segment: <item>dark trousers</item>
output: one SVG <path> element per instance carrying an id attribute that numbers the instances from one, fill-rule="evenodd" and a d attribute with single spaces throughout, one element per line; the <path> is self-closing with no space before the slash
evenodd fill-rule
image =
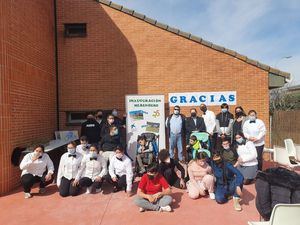
<path id="1" fill-rule="evenodd" d="M 109 179 L 110 181 L 113 185 L 114 189 L 122 190 L 125 189 L 126 191 L 127 184 L 126 179 L 126 175 L 120 176 L 117 175 L 118 180 L 115 183 L 111 178 L 109 174 Z"/>
<path id="2" fill-rule="evenodd" d="M 84 177 L 80 179 L 79 182 L 80 187 L 89 187 L 94 184 L 96 189 L 100 189 L 102 187 L 103 179 L 99 182 L 93 181 L 95 182 L 91 181 L 93 180 L 87 177 Z"/>
<path id="3" fill-rule="evenodd" d="M 70 195 L 73 196 L 74 196 L 78 195 L 80 191 L 80 188 L 77 184 L 77 186 L 73 186 L 73 183 L 74 179 L 72 179 L 70 180 L 64 177 L 62 177 L 60 186 L 59 187 L 59 193 L 62 197 L 66 197 Z"/>
<path id="4" fill-rule="evenodd" d="M 229 181 L 228 180 L 228 185 L 216 185 L 215 196 L 216 202 L 220 204 L 226 203 L 228 201 L 228 197 L 230 196 L 239 197 L 236 192 L 236 188 L 239 186 L 242 190 L 243 186 L 242 184 L 238 184 L 234 178 L 233 180 Z"/>
<path id="5" fill-rule="evenodd" d="M 262 154 L 263 156 L 264 145 L 260 146 L 256 146 L 257 155 L 258 165 L 258 170 L 261 171 L 262 171 L 263 161 Z"/>
<path id="6" fill-rule="evenodd" d="M 39 183 L 40 188 L 44 188 L 47 184 L 51 183 L 53 181 L 50 181 L 46 182 L 45 179 L 46 174 L 45 173 L 42 177 L 31 175 L 33 174 L 24 174 L 21 178 L 21 182 L 25 193 L 30 193 L 31 189 L 35 183 Z"/>

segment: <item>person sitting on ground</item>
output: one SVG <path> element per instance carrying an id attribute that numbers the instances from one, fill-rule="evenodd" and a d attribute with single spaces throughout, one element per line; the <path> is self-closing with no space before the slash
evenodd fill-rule
<path id="1" fill-rule="evenodd" d="M 165 179 L 158 171 L 158 166 L 156 162 L 154 162 L 147 167 L 147 173 L 143 175 L 139 183 L 138 187 L 137 196 L 134 200 L 134 202 L 140 209 L 140 213 L 146 210 L 171 212 L 172 210 L 170 205 L 172 202 L 171 191 L 170 187 L 168 183 Z"/>
<path id="2" fill-rule="evenodd" d="M 121 146 L 117 146 L 114 150 L 115 154 L 112 158 L 109 165 L 109 174 L 110 178 L 109 179 L 111 183 L 112 181 L 113 187 L 113 192 L 117 192 L 121 190 L 125 190 L 127 192 L 127 196 L 131 196 L 132 192 L 133 174 L 132 164 L 130 158 L 125 155 L 124 150 Z"/>
<path id="3" fill-rule="evenodd" d="M 99 154 L 98 150 L 97 145 L 91 145 L 89 150 L 89 154 L 85 155 L 82 160 L 80 168 L 73 183 L 75 185 L 80 185 L 80 187 L 86 187 L 86 194 L 91 194 L 92 192 L 93 186 L 95 186 L 96 192 L 97 193 L 101 192 L 102 190 L 101 189 L 104 177 L 107 173 L 107 167 L 106 162 L 103 157 Z"/>
<path id="4" fill-rule="evenodd" d="M 161 149 L 158 155 L 159 162 L 160 160 L 159 167 L 159 173 L 162 174 L 169 184 L 171 186 L 182 189 L 186 187 L 185 182 L 185 170 L 178 160 L 171 158 L 170 157 L 169 151 L 165 149 Z M 179 177 L 178 173 L 180 173 Z"/>
<path id="5" fill-rule="evenodd" d="M 197 152 L 196 157 L 196 159 L 191 161 L 188 166 L 188 171 L 189 179 L 190 179 L 187 183 L 187 188 L 189 197 L 193 199 L 197 199 L 200 196 L 204 196 L 206 195 L 206 191 L 208 191 L 210 199 L 215 199 L 214 188 L 214 177 L 212 174 L 212 169 L 208 164 L 206 161 L 208 156 L 205 152 Z"/>
<path id="6" fill-rule="evenodd" d="M 230 163 L 235 167 L 237 167 L 238 163 L 237 164 L 238 155 L 234 147 L 230 144 L 230 140 L 226 138 L 222 140 L 222 146 L 220 150 L 218 150 L 218 152 L 222 157 L 224 161 Z"/>
<path id="7" fill-rule="evenodd" d="M 88 144 L 88 140 L 86 136 L 81 136 L 80 139 L 80 145 L 77 145 L 76 148 L 76 152 L 82 154 L 82 156 L 83 156 L 89 153 L 89 151 L 88 150 L 90 145 Z"/>
<path id="8" fill-rule="evenodd" d="M 226 162 L 223 160 L 221 155 L 217 154 L 216 153 L 213 157 L 212 167 L 214 175 L 216 179 L 215 184 L 215 198 L 217 203 L 221 204 L 226 203 L 231 196 L 233 196 L 233 201 L 235 210 L 240 211 L 242 210 L 241 206 L 239 202 L 242 195 L 243 179 L 243 175 L 234 167 L 233 167 L 231 163 Z"/>
<path id="9" fill-rule="evenodd" d="M 59 193 L 62 197 L 66 197 L 70 195 L 75 196 L 79 194 L 80 190 L 80 188 L 78 184 L 75 185 L 74 182 L 75 179 L 81 164 L 82 158 L 82 154 L 78 153 L 76 150 L 76 143 L 74 142 L 70 142 L 67 146 L 67 152 L 62 155 L 60 160 L 57 177 L 57 185 L 59 189 Z"/>
<path id="10" fill-rule="evenodd" d="M 41 194 L 45 193 L 46 189 L 45 190 L 46 185 L 51 183 L 52 181 L 54 171 L 54 167 L 53 163 L 48 154 L 44 152 L 44 145 L 37 145 L 32 153 L 26 154 L 20 164 L 20 169 L 22 170 L 21 177 L 21 181 L 24 191 L 24 195 L 26 199 L 33 197 L 30 193 L 32 188 L 35 183 L 39 182 L 39 188 L 40 186 L 39 193 Z"/>
<path id="11" fill-rule="evenodd" d="M 235 139 L 236 143 L 236 150 L 238 154 L 238 161 L 237 159 L 238 164 L 237 168 L 242 174 L 244 178 L 244 183 L 245 185 L 250 184 L 252 183 L 256 176 L 258 168 L 257 153 L 255 146 L 252 141 L 247 141 L 242 132 L 241 131 L 236 134 Z"/>
<path id="12" fill-rule="evenodd" d="M 104 136 L 101 140 L 100 145 L 100 151 L 103 152 L 102 154 L 106 161 L 106 162 L 110 161 L 113 155 L 115 154 L 114 149 L 118 146 L 122 146 L 121 139 L 120 137 L 118 128 L 114 125 L 112 125 L 109 129 L 109 133 Z"/>
<path id="13" fill-rule="evenodd" d="M 151 142 L 146 140 L 146 138 L 143 134 L 142 136 L 138 136 L 137 142 L 139 143 L 139 147 L 137 151 L 137 161 L 139 168 L 139 173 L 142 174 L 146 172 L 144 163 L 146 163 L 148 165 L 152 163 L 154 156 L 153 151 L 153 147 Z"/>

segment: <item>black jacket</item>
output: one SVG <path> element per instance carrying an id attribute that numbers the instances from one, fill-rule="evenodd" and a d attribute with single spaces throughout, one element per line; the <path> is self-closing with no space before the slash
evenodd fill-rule
<path id="1" fill-rule="evenodd" d="M 219 122 L 220 127 L 228 127 L 230 124 L 230 120 L 233 120 L 234 119 L 233 114 L 229 112 L 223 113 L 222 112 L 216 115 L 216 120 L 220 121 Z"/>
<path id="2" fill-rule="evenodd" d="M 81 124 L 81 136 L 87 136 L 89 143 L 98 143 L 100 140 L 101 127 L 99 123 L 95 120 L 94 119 L 90 119 Z"/>
<path id="3" fill-rule="evenodd" d="M 257 192 L 256 199 L 256 207 L 261 216 L 266 220 L 270 220 L 271 213 L 274 206 L 279 203 L 293 204 L 300 203 L 300 175 L 292 171 L 280 167 L 278 168 L 274 168 L 268 169 L 263 172 L 258 172 L 256 179 L 255 187 Z"/>
<path id="4" fill-rule="evenodd" d="M 201 117 L 198 117 L 197 115 L 196 120 L 196 125 L 193 118 L 191 117 L 187 117 L 185 122 L 185 126 L 186 132 L 188 136 L 193 132 L 191 131 L 206 132 L 206 127 L 204 121 L 205 120 Z"/>
<path id="5" fill-rule="evenodd" d="M 123 148 L 124 147 L 122 143 L 120 135 L 111 136 L 109 133 L 102 137 L 100 144 L 100 150 L 105 151 L 113 151 L 115 147 L 120 146 Z"/>
<path id="6" fill-rule="evenodd" d="M 177 179 L 179 179 L 175 171 L 175 166 L 181 173 L 181 178 L 184 179 L 185 177 L 185 171 L 183 167 L 178 161 L 171 158 L 170 161 L 170 163 L 167 163 L 163 162 L 159 163 L 159 168 L 158 170 L 160 174 L 162 174 L 169 184 L 171 186 L 173 186 L 175 183 Z"/>

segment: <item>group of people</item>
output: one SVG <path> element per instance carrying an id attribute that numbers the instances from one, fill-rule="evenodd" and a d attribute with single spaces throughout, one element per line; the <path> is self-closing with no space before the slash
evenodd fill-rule
<path id="1" fill-rule="evenodd" d="M 221 112 L 215 116 L 214 112 L 210 111 L 205 104 L 200 104 L 202 115 L 198 117 L 196 108 L 191 108 L 191 117 L 186 117 L 180 113 L 180 106 L 174 106 L 174 112 L 166 119 L 166 125 L 169 136 L 169 149 L 161 149 L 156 157 L 153 152 L 152 143 L 144 136 L 138 136 L 137 162 L 141 179 L 138 185 L 137 195 L 134 201 L 141 211 L 150 210 L 171 212 L 172 195 L 171 187 L 186 189 L 190 198 L 195 199 L 207 195 L 212 199 L 221 204 L 227 202 L 232 196 L 235 210 L 241 211 L 240 202 L 243 186 L 254 182 L 257 170 L 262 170 L 262 154 L 266 129 L 263 121 L 257 118 L 256 110 L 249 110 L 248 117 L 241 106 L 235 108 L 235 116 L 229 112 L 229 107 L 226 103 L 221 105 Z M 85 187 L 87 195 L 95 189 L 97 193 L 102 191 L 102 184 L 104 180 L 111 184 L 113 192 L 124 190 L 128 196 L 132 196 L 132 186 L 134 179 L 134 170 L 132 166 L 132 160 L 126 155 L 124 142 L 122 136 L 122 130 L 125 126 L 126 118 L 118 119 L 116 110 L 113 110 L 113 114 L 108 115 L 106 121 L 102 118 L 102 111 L 98 110 L 95 115 L 89 114 L 86 122 L 82 124 L 80 144 L 72 142 L 67 145 L 67 152 L 62 155 L 59 165 L 56 182 L 59 189 L 59 193 L 62 197 L 75 196 L 81 193 L 81 189 Z M 44 193 L 46 185 L 53 181 L 54 166 L 50 158 L 44 151 L 44 147 L 40 145 L 35 148 L 33 152 L 25 155 L 20 165 L 22 172 L 21 179 L 26 199 L 31 197 L 31 189 L 35 182 L 40 182 L 40 193 Z M 209 134 L 209 145 L 198 140 L 194 132 L 205 132 Z M 183 155 L 183 142 L 189 143 L 186 147 L 191 154 L 187 161 Z M 174 153 L 177 148 L 178 156 L 176 157 Z"/>

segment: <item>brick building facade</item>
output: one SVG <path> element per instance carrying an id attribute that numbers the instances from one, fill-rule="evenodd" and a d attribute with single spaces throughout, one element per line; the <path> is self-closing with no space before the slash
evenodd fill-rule
<path id="1" fill-rule="evenodd" d="M 60 129 L 76 130 L 79 126 L 69 126 L 67 117 L 69 112 L 83 112 L 99 109 L 109 110 L 116 106 L 123 113 L 125 106 L 124 98 L 126 94 L 164 94 L 167 102 L 168 93 L 175 92 L 237 91 L 237 105 L 242 105 L 246 110 L 256 109 L 260 118 L 269 126 L 269 87 L 282 82 L 289 74 L 276 70 L 239 54 L 158 22 L 143 15 L 104 0 L 98 1 L 67 0 L 45 1 L 33 0 L 29 2 L 17 1 L 1 1 L 0 22 L 1 27 L 0 38 L 0 77 L 1 81 L 0 104 L 0 164 L 1 168 L 0 193 L 5 193 L 18 185 L 20 172 L 18 168 L 11 166 L 10 159 L 12 151 L 16 146 L 25 146 L 34 141 L 51 139 L 58 123 Z M 86 37 L 66 38 L 65 24 L 82 23 L 86 24 Z M 55 29 L 54 10 L 57 14 L 57 25 L 58 73 L 55 72 Z M 58 75 L 58 99 L 56 95 L 56 75 Z M 182 113 L 188 113 L 189 107 L 185 107 Z M 219 107 L 211 107 L 215 112 L 219 111 Z M 56 119 L 56 112 L 59 112 L 59 120 Z M 58 5 L 55 11 L 54 2 Z"/>

